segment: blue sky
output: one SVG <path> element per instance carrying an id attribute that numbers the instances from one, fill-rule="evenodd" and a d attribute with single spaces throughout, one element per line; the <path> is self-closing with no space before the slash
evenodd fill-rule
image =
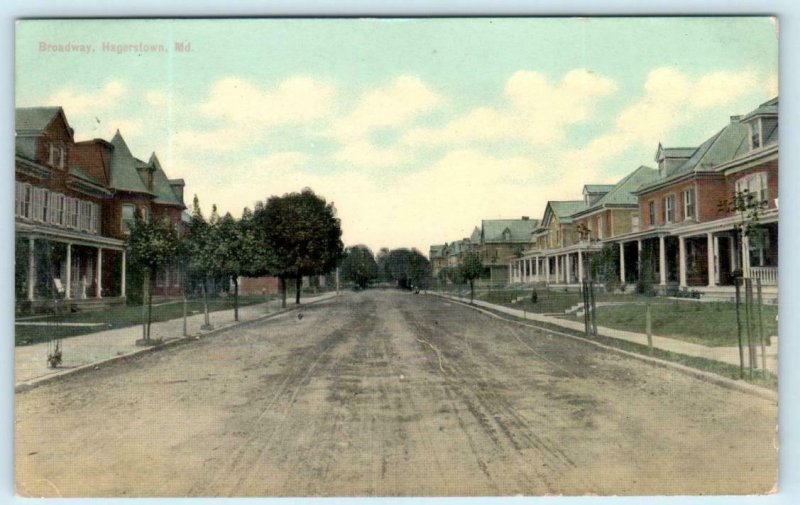
<path id="1" fill-rule="evenodd" d="M 771 18 L 633 18 L 338 20 L 171 20 L 20 21 L 16 27 L 16 105 L 62 105 L 79 139 L 110 138 L 118 128 L 135 154 L 145 160 L 155 150 L 169 176 L 186 178 L 188 199 L 196 192 L 206 210 L 213 204 L 236 215 L 259 199 L 308 186 L 335 203 L 343 223 L 345 244 L 365 243 L 371 247 L 415 246 L 427 252 L 428 245 L 463 238 L 484 218 L 540 217 L 547 200 L 578 199 L 584 183 L 613 183 L 644 163 L 652 166 L 656 145 L 695 146 L 723 127 L 731 115 L 745 113 L 777 94 L 778 53 L 777 26 Z M 167 53 L 104 52 L 103 44 L 165 44 Z M 90 53 L 43 51 L 41 44 L 90 44 Z M 190 42 L 190 53 L 174 52 L 174 42 Z"/>

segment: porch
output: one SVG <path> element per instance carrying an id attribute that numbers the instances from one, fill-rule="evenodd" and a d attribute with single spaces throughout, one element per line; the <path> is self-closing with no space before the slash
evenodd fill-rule
<path id="1" fill-rule="evenodd" d="M 43 234 L 23 234 L 18 231 L 15 247 L 15 283 L 16 309 L 19 314 L 55 310 L 87 310 L 125 302 L 125 252 L 121 241 L 103 238 L 93 239 L 89 237 L 60 237 Z"/>

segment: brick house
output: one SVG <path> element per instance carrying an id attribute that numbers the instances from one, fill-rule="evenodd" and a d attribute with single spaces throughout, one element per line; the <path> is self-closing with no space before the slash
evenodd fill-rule
<path id="1" fill-rule="evenodd" d="M 64 300 L 70 307 L 84 309 L 124 303 L 128 292 L 125 241 L 137 209 L 143 217 L 167 218 L 183 230 L 183 180 L 168 180 L 155 154 L 146 163 L 133 156 L 119 133 L 109 142 L 99 139 L 75 143 L 74 134 L 61 107 L 34 107 L 16 109 L 15 177 L 16 285 L 17 310 L 22 311 L 48 310 L 54 299 Z M 158 273 L 154 294 L 158 296 L 176 296 L 182 293 L 173 268 Z M 158 278 L 171 280 L 159 286 Z"/>
<path id="2" fill-rule="evenodd" d="M 616 238 L 620 248 L 620 276 L 626 282 L 645 279 L 658 292 L 690 288 L 712 296 L 726 296 L 731 294 L 735 271 L 739 271 L 760 280 L 770 294 L 777 295 L 778 179 L 778 98 L 766 102 L 745 116 L 732 116 L 728 125 L 700 145 L 683 162 L 670 165 L 660 145 L 656 158 L 659 163 L 659 177 L 636 190 L 641 218 L 640 231 Z M 739 217 L 720 206 L 725 199 L 730 200 L 734 192 L 746 189 L 764 203 L 758 236 L 743 237 L 736 231 Z M 640 258 L 638 265 L 629 257 Z"/>

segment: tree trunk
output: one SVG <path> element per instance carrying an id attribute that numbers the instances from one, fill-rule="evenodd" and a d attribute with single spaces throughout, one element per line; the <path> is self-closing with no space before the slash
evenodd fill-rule
<path id="1" fill-rule="evenodd" d="M 296 278 L 296 291 L 295 298 L 296 298 L 295 302 L 298 306 L 300 303 L 301 292 L 302 284 L 302 275 L 297 274 L 299 275 Z"/>
<path id="2" fill-rule="evenodd" d="M 470 280 L 470 304 L 473 304 L 474 296 L 474 280 Z"/>
<path id="3" fill-rule="evenodd" d="M 148 283 L 148 300 L 147 304 L 148 306 L 147 329 L 147 338 L 149 341 L 151 333 L 152 311 L 152 291 L 153 279 L 155 272 L 154 270 L 151 270 L 149 274 L 150 280 Z"/>
<path id="4" fill-rule="evenodd" d="M 207 277 L 203 277 L 203 288 L 204 310 L 204 326 L 206 327 L 210 326 L 210 321 L 208 308 Z"/>
<path id="5" fill-rule="evenodd" d="M 234 291 L 234 320 L 238 322 L 239 320 L 238 294 L 239 290 L 238 281 L 238 277 L 234 276 L 233 275 Z"/>
<path id="6" fill-rule="evenodd" d="M 286 308 L 287 306 L 287 286 L 286 279 L 283 277 L 279 277 L 279 281 L 281 292 L 281 308 Z"/>
<path id="7" fill-rule="evenodd" d="M 142 288 L 142 340 L 147 341 L 149 337 L 148 333 L 147 320 L 148 303 L 149 293 L 149 286 L 150 276 L 149 269 L 146 269 L 145 274 L 143 277 Z"/>

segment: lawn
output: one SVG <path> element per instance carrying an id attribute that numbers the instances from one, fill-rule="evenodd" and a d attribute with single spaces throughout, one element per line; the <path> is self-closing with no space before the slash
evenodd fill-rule
<path id="1" fill-rule="evenodd" d="M 709 346 L 738 346 L 737 320 L 735 304 L 726 302 L 694 302 L 677 300 L 664 302 L 654 298 L 651 305 L 652 323 L 652 331 L 654 335 L 674 338 Z M 646 313 L 644 305 L 601 306 L 597 308 L 597 325 L 606 327 L 644 333 Z M 777 335 L 777 305 L 764 305 L 761 309 L 761 316 L 765 338 L 771 335 Z M 757 321 L 758 315 L 758 307 L 752 312 L 753 324 L 753 335 L 755 342 L 759 342 Z M 744 318 L 742 324 L 744 329 Z"/>
<path id="2" fill-rule="evenodd" d="M 597 306 L 597 325 L 617 329 L 641 333 L 646 332 L 645 305 L 651 304 L 652 330 L 654 335 L 679 339 L 708 346 L 738 346 L 738 340 L 735 304 L 728 302 L 703 302 L 649 297 L 635 294 L 614 294 L 596 293 L 596 302 L 627 302 L 627 305 Z M 537 303 L 531 303 L 531 288 L 526 289 L 498 289 L 477 291 L 474 298 L 533 313 L 557 315 L 565 319 L 583 321 L 582 317 L 577 319 L 574 315 L 564 315 L 565 310 L 582 303 L 581 293 L 574 291 L 537 289 Z M 763 305 L 761 309 L 764 336 L 777 335 L 777 305 Z M 752 312 L 753 324 L 753 337 L 758 345 L 758 306 Z"/>
<path id="3" fill-rule="evenodd" d="M 110 329 L 139 325 L 142 321 L 142 307 L 138 305 L 112 307 L 101 310 L 19 319 L 20 323 L 26 321 L 41 323 L 52 323 L 48 325 L 36 326 L 19 325 L 15 326 L 15 345 L 23 345 L 46 341 L 52 338 L 64 338 L 98 332 Z M 183 317 L 183 305 L 182 301 L 158 304 L 153 306 L 152 315 L 152 322 L 163 321 Z M 209 300 L 209 312 L 233 309 L 233 298 L 217 298 Z M 199 298 L 188 301 L 187 309 L 189 314 L 203 312 L 203 302 Z M 244 296 L 239 298 L 239 305 L 243 306 L 263 302 L 267 299 L 263 296 Z M 63 326 L 58 323 L 73 323 L 96 324 L 96 326 Z"/>

